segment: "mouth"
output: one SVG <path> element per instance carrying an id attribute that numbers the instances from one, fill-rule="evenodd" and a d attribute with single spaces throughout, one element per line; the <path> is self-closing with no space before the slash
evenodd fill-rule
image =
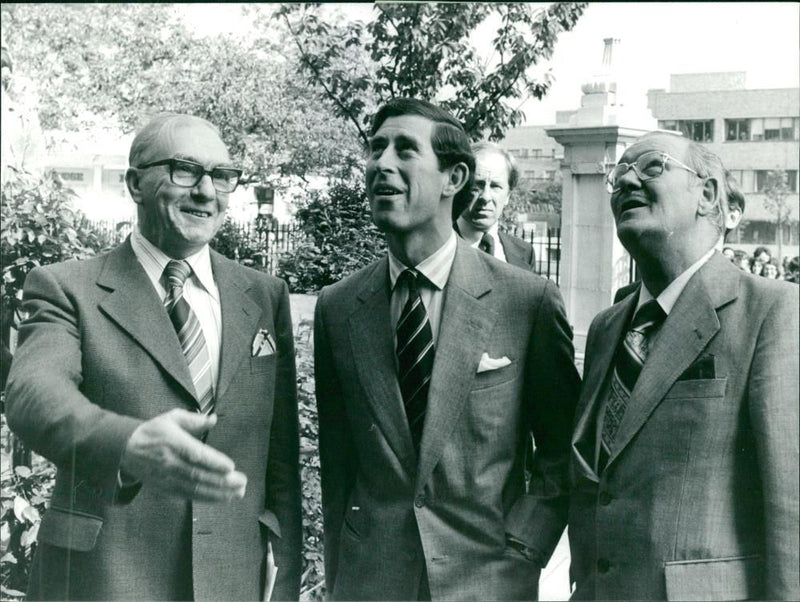
<path id="1" fill-rule="evenodd" d="M 208 211 L 196 209 L 188 208 L 182 208 L 180 211 L 185 214 L 195 217 L 203 219 L 212 217 L 212 213 Z"/>
<path id="2" fill-rule="evenodd" d="M 377 184 L 372 187 L 373 196 L 391 196 L 403 193 L 403 191 L 391 185 L 381 183 L 383 184 Z"/>
<path id="3" fill-rule="evenodd" d="M 620 216 L 626 212 L 630 210 L 642 207 L 647 207 L 648 205 L 647 201 L 643 197 L 637 196 L 629 196 L 623 200 L 617 205 L 618 209 L 617 211 Z"/>

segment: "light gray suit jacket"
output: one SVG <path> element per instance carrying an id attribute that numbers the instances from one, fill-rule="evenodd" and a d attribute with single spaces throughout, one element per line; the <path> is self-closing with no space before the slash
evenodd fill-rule
<path id="1" fill-rule="evenodd" d="M 717 252 L 690 280 L 663 325 L 630 398 L 605 470 L 599 477 L 594 471 L 595 430 L 616 348 L 629 322 L 639 295 L 630 295 L 595 317 L 588 334 L 583 387 L 572 445 L 573 492 L 570 509 L 571 576 L 576 584 L 575 599 L 662 599 L 689 600 L 800 599 L 798 580 L 800 525 L 798 518 L 798 287 L 745 274 Z"/>
<path id="2" fill-rule="evenodd" d="M 325 569 L 328 588 L 334 599 L 416 600 L 424 565 L 433 599 L 531 599 L 536 595 L 539 567 L 505 544 L 507 532 L 532 546 L 542 565 L 548 560 L 566 523 L 569 436 L 579 381 L 574 365 L 571 333 L 559 292 L 551 282 L 498 261 L 460 241 L 444 295 L 442 314 L 419 458 L 414 449 L 397 380 L 393 334 L 390 319 L 390 283 L 386 257 L 323 291 L 317 301 L 315 327 L 316 390 L 319 414 L 325 543 Z M 523 462 L 526 440 L 532 430 L 537 445 L 531 493 L 525 493 Z M 511 364 L 499 369 L 477 373 L 483 352 L 496 359 L 507 357 Z"/>
<path id="3" fill-rule="evenodd" d="M 20 344 L 13 362 L 7 390 L 7 413 L 10 426 L 30 446 L 59 467 L 50 507 L 43 515 L 28 593 L 30 599 L 261 599 L 267 540 L 271 536 L 279 567 L 275 599 L 295 599 L 299 596 L 301 533 L 298 432 L 294 352 L 288 293 L 285 283 L 211 253 L 212 270 L 219 289 L 222 314 L 222 345 L 215 409 L 219 420 L 206 442 L 229 456 L 249 479 L 245 498 L 226 505 L 193 504 L 154 493 L 148 487 L 117 488 L 117 471 L 128 437 L 141 422 L 174 408 L 196 409 L 195 391 L 177 336 L 155 290 L 127 241 L 109 254 L 91 259 L 61 263 L 32 271 L 26 280 L 24 307 L 31 316 L 20 327 Z M 251 358 L 251 343 L 259 328 L 268 330 L 278 345 L 276 354 Z"/>

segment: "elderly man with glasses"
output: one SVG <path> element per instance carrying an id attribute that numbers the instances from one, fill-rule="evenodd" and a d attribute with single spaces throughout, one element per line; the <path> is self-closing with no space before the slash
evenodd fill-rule
<path id="1" fill-rule="evenodd" d="M 718 157 L 699 144 L 668 133 L 647 134 L 627 150 L 609 176 L 610 201 L 619 239 L 638 264 L 643 279 L 637 290 L 596 317 L 588 332 L 583 385 L 572 442 L 572 486 L 569 527 L 575 599 L 664 599 L 689 600 L 800 599 L 798 495 L 798 296 L 795 287 L 743 273 L 714 248 L 733 219 L 725 208 L 726 172 Z"/>
<path id="2" fill-rule="evenodd" d="M 25 282 L 24 307 L 30 317 L 20 327 L 20 342 L 9 379 L 6 402 L 9 425 L 28 445 L 55 463 L 59 470 L 50 506 L 43 516 L 28 591 L 29 599 L 263 600 L 267 574 L 276 599 L 299 599 L 301 534 L 298 425 L 293 340 L 287 287 L 283 281 L 241 266 L 210 250 L 208 244 L 223 223 L 229 198 L 243 172 L 231 165 L 227 148 L 212 123 L 189 115 L 167 114 L 156 117 L 134 138 L 125 182 L 138 209 L 138 227 L 124 243 L 106 255 L 80 262 L 67 262 L 33 270 Z"/>

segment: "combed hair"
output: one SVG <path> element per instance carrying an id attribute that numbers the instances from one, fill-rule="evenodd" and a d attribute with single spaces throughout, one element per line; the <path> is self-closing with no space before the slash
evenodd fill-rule
<path id="1" fill-rule="evenodd" d="M 152 118 L 137 134 L 132 143 L 129 154 L 129 166 L 134 167 L 147 162 L 147 153 L 166 132 L 170 132 L 180 127 L 201 125 L 209 128 L 220 137 L 219 129 L 208 121 L 202 118 L 186 114 L 172 113 L 161 113 Z"/>
<path id="2" fill-rule="evenodd" d="M 500 155 L 504 160 L 506 164 L 508 173 L 508 183 L 509 191 L 514 190 L 519 180 L 519 171 L 516 162 L 511 154 L 495 143 L 486 141 L 483 141 L 472 144 L 472 151 L 473 155 L 477 156 L 479 152 L 486 151 L 490 151 Z"/>
<path id="3" fill-rule="evenodd" d="M 427 101 L 410 98 L 396 98 L 387 102 L 375 113 L 369 135 L 374 136 L 387 118 L 408 115 L 415 115 L 428 119 L 434 123 L 431 141 L 432 147 L 438 159 L 438 166 L 441 171 L 462 162 L 466 164 L 469 170 L 468 179 L 464 186 L 454 197 L 452 214 L 454 221 L 469 204 L 471 200 L 471 190 L 474 178 L 475 160 L 470 148 L 470 141 L 461 123 L 447 111 Z"/>

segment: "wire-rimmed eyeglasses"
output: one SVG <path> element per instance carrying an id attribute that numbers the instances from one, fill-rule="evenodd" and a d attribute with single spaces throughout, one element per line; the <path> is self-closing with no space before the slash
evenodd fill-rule
<path id="1" fill-rule="evenodd" d="M 230 167 L 216 167 L 210 170 L 206 170 L 203 165 L 183 159 L 173 158 L 156 161 L 138 166 L 138 170 L 168 164 L 171 182 L 176 185 L 190 188 L 196 186 L 206 173 L 210 175 L 214 187 L 218 192 L 229 193 L 233 192 L 236 188 L 244 170 Z"/>
<path id="2" fill-rule="evenodd" d="M 672 162 L 679 167 L 688 171 L 700 178 L 705 179 L 697 171 L 665 152 L 661 151 L 652 151 L 644 153 L 638 157 L 636 161 L 632 163 L 618 163 L 609 173 L 606 178 L 606 182 L 608 191 L 613 194 L 619 190 L 618 182 L 629 170 L 633 169 L 640 181 L 643 182 L 656 178 L 664 172 L 665 166 L 668 161 Z"/>

